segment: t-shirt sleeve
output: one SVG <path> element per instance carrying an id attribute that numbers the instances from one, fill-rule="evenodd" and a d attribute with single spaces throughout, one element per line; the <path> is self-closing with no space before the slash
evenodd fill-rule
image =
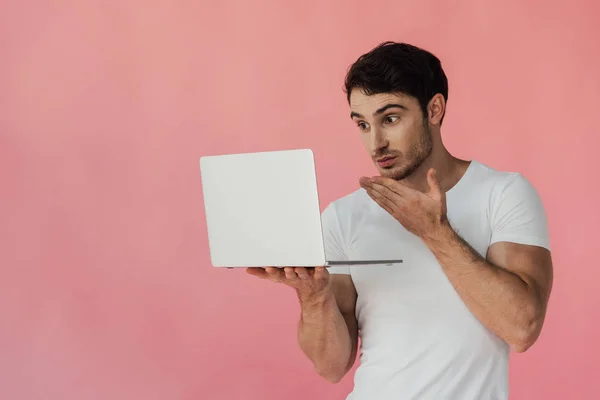
<path id="1" fill-rule="evenodd" d="M 521 174 L 515 173 L 507 183 L 494 197 L 492 201 L 491 220 L 491 244 L 498 242 L 509 242 L 527 245 L 533 245 L 550 249 L 547 215 L 540 197 L 533 185 Z"/>
<path id="2" fill-rule="evenodd" d="M 322 224 L 325 252 L 327 261 L 347 261 L 348 259 L 345 249 L 343 235 L 337 212 L 335 207 L 335 203 L 330 203 L 328 207 L 322 212 Z M 327 268 L 330 274 L 350 274 L 350 266 L 332 266 Z"/>

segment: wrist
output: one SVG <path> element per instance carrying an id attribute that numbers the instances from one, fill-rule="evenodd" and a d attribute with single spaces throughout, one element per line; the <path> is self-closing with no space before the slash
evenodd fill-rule
<path id="1" fill-rule="evenodd" d="M 449 241 L 456 233 L 447 218 L 445 218 L 437 224 L 436 224 L 434 228 L 425 233 L 425 234 L 422 238 L 426 245 L 431 249 Z"/>
<path id="2" fill-rule="evenodd" d="M 329 289 L 330 288 L 326 288 L 317 292 L 303 292 L 298 290 L 297 293 L 300 302 L 301 308 L 303 314 L 307 312 L 310 313 L 316 310 L 320 310 L 326 308 L 330 302 L 335 300 L 333 294 Z"/>
<path id="3" fill-rule="evenodd" d="M 328 299 L 330 297 L 331 293 L 328 287 L 322 289 L 317 291 L 309 290 L 303 290 L 297 289 L 296 291 L 299 299 L 302 304 L 311 305 L 317 305 L 325 303 Z"/>

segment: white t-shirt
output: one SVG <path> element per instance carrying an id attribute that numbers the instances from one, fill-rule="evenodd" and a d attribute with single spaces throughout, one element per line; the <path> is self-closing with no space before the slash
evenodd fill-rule
<path id="1" fill-rule="evenodd" d="M 322 214 L 327 260 L 403 259 L 403 264 L 342 267 L 330 267 L 331 274 L 350 274 L 358 294 L 356 309 L 361 341 L 360 364 L 354 376 L 354 388 L 347 400 L 441 399 L 446 400 L 504 400 L 508 398 L 508 375 L 509 347 L 504 341 L 486 329 L 468 309 L 451 284 L 433 254 L 419 238 L 409 232 L 371 199 L 362 188 L 331 203 Z M 459 235 L 484 257 L 490 244 L 501 241 L 540 246 L 549 248 L 547 221 L 543 205 L 534 187 L 521 174 L 498 171 L 473 160 L 463 177 L 447 194 L 448 219 Z"/>

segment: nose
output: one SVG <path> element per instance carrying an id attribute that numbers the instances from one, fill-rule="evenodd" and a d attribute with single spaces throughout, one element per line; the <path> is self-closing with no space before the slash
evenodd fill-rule
<path id="1" fill-rule="evenodd" d="M 371 129 L 370 142 L 370 148 L 371 154 L 375 155 L 380 153 L 383 150 L 389 145 L 387 138 L 382 130 L 377 128 Z"/>

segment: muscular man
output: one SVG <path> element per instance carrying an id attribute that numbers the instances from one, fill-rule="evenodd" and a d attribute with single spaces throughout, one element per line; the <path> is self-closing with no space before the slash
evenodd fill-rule
<path id="1" fill-rule="evenodd" d="M 250 274 L 295 288 L 302 308 L 298 334 L 300 346 L 319 374 L 331 382 L 339 382 L 353 366 L 360 336 L 360 363 L 354 377 L 354 388 L 348 400 L 436 399 L 451 400 L 507 400 L 509 351 L 524 352 L 536 341 L 542 328 L 553 277 L 546 214 L 536 190 L 521 173 L 498 171 L 475 160 L 461 160 L 450 154 L 443 144 L 441 132 L 448 94 L 447 79 L 438 59 L 427 51 L 407 44 L 387 42 L 360 57 L 349 69 L 345 84 L 351 115 L 365 148 L 376 165 L 381 176 L 360 178 L 358 190 L 329 204 L 322 215 L 328 260 L 403 258 L 404 264 L 374 266 L 248 269 Z"/>

